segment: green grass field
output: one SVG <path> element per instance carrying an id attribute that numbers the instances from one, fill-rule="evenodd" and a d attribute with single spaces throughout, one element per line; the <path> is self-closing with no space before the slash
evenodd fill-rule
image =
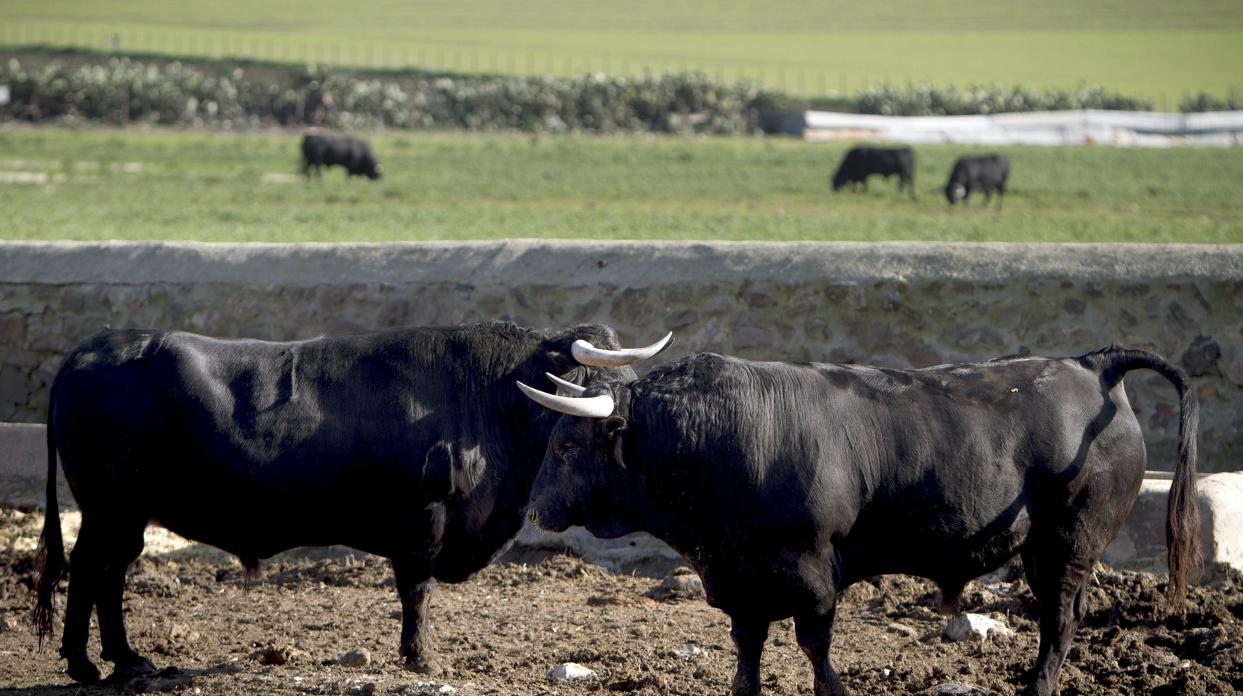
<path id="1" fill-rule="evenodd" d="M 962 85 L 976 83 L 1070 88 L 1081 82 L 1153 99 L 1159 107 L 1174 108 L 1184 94 L 1203 90 L 1222 96 L 1232 87 L 1243 88 L 1243 4 L 1235 0 L 1188 0 L 1184 2 L 1048 0 L 1038 3 L 961 0 L 862 2 L 798 0 L 725 0 L 598 2 L 575 0 L 442 0 L 412 3 L 384 0 L 281 2 L 274 0 L 222 0 L 211 3 L 168 3 L 163 0 L 0 0 L 0 44 L 42 43 L 108 48 L 115 34 L 123 49 L 199 55 L 238 55 L 281 60 L 378 65 L 410 64 L 461 71 L 529 74 L 640 73 L 646 70 L 699 70 L 729 80 L 748 78 L 794 94 L 853 93 L 867 84 L 919 82 Z"/>
<path id="2" fill-rule="evenodd" d="M 771 138 L 703 139 L 555 137 L 451 133 L 378 134 L 371 141 L 387 172 L 382 181 L 346 180 L 340 168 L 309 184 L 297 177 L 298 135 L 290 133 L 247 134 L 124 130 L 80 131 L 20 128 L 0 130 L 0 239 L 173 239 L 215 241 L 373 241 L 510 238 L 798 240 L 933 240 L 1055 242 L 1243 242 L 1243 149 L 1003 148 L 1012 161 L 1011 192 L 1001 213 L 978 206 L 951 209 L 939 193 L 954 157 L 970 149 L 950 146 L 918 146 L 918 201 L 895 194 L 896 181 L 874 180 L 868 194 L 830 193 L 826 179 L 847 146 Z"/>

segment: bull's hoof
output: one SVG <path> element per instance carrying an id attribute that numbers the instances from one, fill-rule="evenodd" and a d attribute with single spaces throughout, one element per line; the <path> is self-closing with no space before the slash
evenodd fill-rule
<path id="1" fill-rule="evenodd" d="M 101 678 L 101 674 L 97 667 L 88 659 L 69 660 L 67 671 L 68 676 L 76 682 L 84 684 L 94 684 L 99 682 Z"/>
<path id="2" fill-rule="evenodd" d="M 121 660 L 116 660 L 114 669 L 108 678 L 108 682 L 124 682 L 155 674 L 158 670 L 150 660 L 140 655 L 135 653 Z"/>
<path id="3" fill-rule="evenodd" d="M 407 670 L 428 676 L 447 676 L 447 670 L 436 657 L 425 657 L 407 657 L 404 665 Z"/>
<path id="4" fill-rule="evenodd" d="M 763 692 L 759 682 L 735 676 L 732 682 L 731 687 L 730 696 L 758 696 Z"/>

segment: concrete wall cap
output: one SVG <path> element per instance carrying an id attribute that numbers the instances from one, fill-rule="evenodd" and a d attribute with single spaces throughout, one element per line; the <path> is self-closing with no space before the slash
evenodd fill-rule
<path id="1" fill-rule="evenodd" d="M 574 286 L 606 283 L 636 288 L 677 283 L 737 281 L 755 277 L 779 278 L 788 283 L 827 278 L 844 281 L 887 279 L 1013 283 L 1024 278 L 1048 278 L 1150 281 L 1181 278 L 1243 279 L 1243 245 L 943 243 L 929 242 L 767 242 L 573 241 L 518 239 L 501 241 L 358 244 L 240 244 L 184 242 L 0 242 L 0 283 L 56 284 L 95 283 L 231 283 L 304 287 L 331 284 L 369 284 L 458 283 L 471 285 L 556 284 Z"/>

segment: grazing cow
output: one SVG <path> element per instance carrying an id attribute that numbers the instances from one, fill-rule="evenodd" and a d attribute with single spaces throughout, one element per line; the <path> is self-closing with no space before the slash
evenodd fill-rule
<path id="1" fill-rule="evenodd" d="M 322 176 L 322 167 L 340 165 L 346 169 L 347 177 L 358 176 L 366 176 L 373 180 L 381 178 L 383 170 L 366 142 L 356 137 L 338 134 L 309 133 L 304 135 L 301 147 L 303 159 L 302 172 L 309 180 L 313 169 L 316 176 Z"/>
<path id="2" fill-rule="evenodd" d="M 53 592 L 66 570 L 55 492 L 57 453 L 82 514 L 81 531 L 73 551 L 61 655 L 68 660 L 68 675 L 80 682 L 94 682 L 101 676 L 86 651 L 91 607 L 97 610 L 103 659 L 116 663 L 114 678 L 134 677 L 153 670 L 152 664 L 129 647 L 121 612 L 125 570 L 143 549 L 143 529 L 151 522 L 236 555 L 249 570 L 261 559 L 296 546 L 341 544 L 391 559 L 403 611 L 400 652 L 413 670 L 437 672 L 427 624 L 430 596 L 437 580 L 460 582 L 487 564 L 520 528 L 527 497 L 556 417 L 515 392 L 512 379 L 540 379 L 545 371 L 632 380 L 631 363 L 654 354 L 665 344 L 619 351 L 614 331 L 598 324 L 544 332 L 498 321 L 453 328 L 417 328 L 288 342 L 216 339 L 186 333 L 143 330 L 106 331 L 81 344 L 66 357 L 53 384 L 49 406 L 47 512 L 38 557 L 36 625 L 42 637 L 51 630 Z"/>
<path id="3" fill-rule="evenodd" d="M 848 151 L 831 180 L 834 191 L 838 191 L 848 184 L 861 184 L 864 191 L 867 191 L 867 178 L 874 173 L 887 178 L 892 175 L 899 176 L 898 191 L 902 191 L 904 186 L 908 188 L 913 200 L 916 196 L 914 185 L 915 157 L 910 147 L 892 148 L 881 148 L 866 146 L 857 146 Z"/>
<path id="4" fill-rule="evenodd" d="M 972 191 L 981 191 L 985 197 L 985 205 L 989 204 L 993 190 L 997 192 L 999 200 L 998 210 L 1002 206 L 1009 169 L 1008 157 L 998 154 L 991 154 L 982 156 L 964 157 L 957 158 L 945 188 L 945 195 L 951 206 L 961 200 L 965 206 Z"/>
<path id="5" fill-rule="evenodd" d="M 771 621 L 794 617 L 797 642 L 813 664 L 815 696 L 846 693 L 828 654 L 837 596 L 852 583 L 877 574 L 906 573 L 930 578 L 940 586 L 945 608 L 955 606 L 966 583 L 1020 553 L 1030 587 L 1039 603 L 1040 644 L 1032 686 L 1039 696 L 1056 693 L 1058 674 L 1074 634 L 1087 610 L 1085 584 L 1093 565 L 1126 518 L 1144 475 L 1146 454 L 1141 432 L 1121 381 L 1131 369 L 1152 369 L 1174 383 L 1181 401 L 1180 442 L 1167 519 L 1171 598 L 1182 599 L 1189 568 L 1198 561 L 1199 520 L 1195 487 L 1195 435 L 1198 407 L 1184 372 L 1154 354 L 1112 347 L 1074 358 L 1005 358 L 991 362 L 902 370 L 831 364 L 755 362 L 703 353 L 656 369 L 639 381 L 595 383 L 579 397 L 552 395 L 519 385 L 528 396 L 567 415 L 557 424 L 531 495 L 530 518 L 542 527 L 558 531 L 576 523 L 605 538 L 645 529 L 680 551 L 701 574 L 709 602 L 729 614 L 738 655 L 733 696 L 760 693 L 760 655 Z"/>

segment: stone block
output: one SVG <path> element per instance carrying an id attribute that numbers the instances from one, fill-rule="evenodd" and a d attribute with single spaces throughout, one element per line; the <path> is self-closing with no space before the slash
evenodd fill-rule
<path id="1" fill-rule="evenodd" d="M 1012 635 L 1013 631 L 1003 622 L 984 615 L 971 613 L 963 613 L 955 616 L 948 621 L 943 630 L 942 637 L 949 642 L 974 641 L 983 642 L 991 636 L 1004 635 Z"/>
<path id="2" fill-rule="evenodd" d="M 23 313 L 15 311 L 0 313 L 0 345 L 10 349 L 24 347 L 26 339 L 26 319 Z"/>
<path id="3" fill-rule="evenodd" d="M 1111 565 L 1161 573 L 1166 571 L 1165 519 L 1171 479 L 1158 472 L 1151 472 L 1142 484 L 1140 492 L 1122 529 L 1103 554 L 1101 560 Z M 1199 476 L 1198 484 L 1199 504 L 1201 520 L 1201 538 L 1206 574 L 1217 564 L 1226 564 L 1243 571 L 1243 472 L 1226 472 Z"/>
<path id="4" fill-rule="evenodd" d="M 46 501 L 47 459 L 46 430 L 44 425 L 31 423 L 0 423 L 0 505 L 24 508 L 45 507 Z M 75 508 L 71 493 L 58 466 L 58 502 L 61 510 Z"/>
<path id="5" fill-rule="evenodd" d="M 646 533 L 634 533 L 614 539 L 599 539 L 581 527 L 572 527 L 561 534 L 543 530 L 528 523 L 522 529 L 515 540 L 515 547 L 538 550 L 560 552 L 569 551 L 589 562 L 616 572 L 638 572 L 647 574 L 686 563 L 679 554 L 663 542 Z"/>

